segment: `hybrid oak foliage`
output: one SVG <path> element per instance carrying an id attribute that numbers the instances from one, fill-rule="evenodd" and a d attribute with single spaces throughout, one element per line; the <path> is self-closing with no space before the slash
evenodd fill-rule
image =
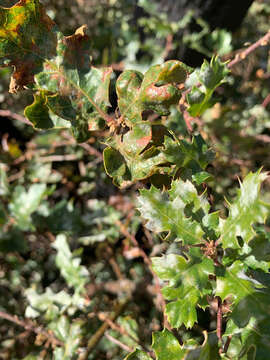
<path id="1" fill-rule="evenodd" d="M 47 14 L 38 0 L 22 0 L 10 8 L 0 8 L 0 65 L 14 67 L 9 89 L 13 93 L 26 89 L 33 93 L 33 103 L 25 108 L 25 115 L 36 129 L 70 128 L 77 142 L 86 142 L 92 133 L 109 127 L 110 135 L 103 140 L 106 146 L 104 153 L 104 166 L 107 173 L 118 187 L 122 188 L 138 181 L 152 183 L 150 189 L 142 189 L 138 198 L 138 209 L 148 229 L 160 235 L 163 239 L 171 244 L 165 255 L 152 258 L 153 269 L 162 283 L 162 292 L 166 302 L 165 314 L 171 328 L 194 329 L 198 320 L 198 312 L 208 309 L 217 313 L 216 331 L 204 331 L 204 343 L 191 339 L 181 343 L 169 329 L 154 333 L 152 347 L 157 360 L 202 359 L 251 359 L 265 360 L 269 352 L 269 254 L 264 250 L 269 242 L 269 236 L 264 227 L 270 205 L 260 198 L 260 188 L 267 175 L 260 171 L 248 174 L 241 183 L 236 197 L 228 207 L 228 216 L 222 216 L 209 201 L 207 194 L 207 182 L 214 178 L 205 170 L 214 157 L 214 153 L 206 144 L 201 135 L 177 137 L 168 124 L 171 114 L 180 109 L 194 117 L 199 116 L 216 102 L 212 96 L 216 88 L 224 82 L 229 72 L 225 63 L 214 57 L 209 64 L 206 60 L 200 69 L 194 70 L 176 59 L 151 67 L 144 73 L 126 69 L 116 80 L 115 90 L 118 101 L 118 111 L 115 117 L 110 111 L 109 92 L 113 73 L 111 67 L 94 67 L 91 61 L 91 36 L 87 34 L 87 26 L 82 26 L 72 36 L 64 36 Z M 29 303 L 26 313 L 30 318 L 45 314 L 49 329 L 64 344 L 54 350 L 54 359 L 71 359 L 76 355 L 85 335 L 85 321 L 70 321 L 68 317 L 85 307 L 84 289 L 89 274 L 76 255 L 72 253 L 64 235 L 59 235 L 53 245 L 57 252 L 56 264 L 68 286 L 74 290 L 72 296 L 65 292 L 54 293 L 49 289 L 41 296 L 32 289 L 26 292 Z M 26 192 L 19 187 L 11 200 L 8 210 L 16 220 L 18 228 L 31 231 L 31 216 L 48 193 L 42 184 L 35 184 Z M 125 358 L 131 360 L 149 360 L 153 354 L 137 349 Z M 4 173 L 1 187 L 5 190 Z M 25 212 L 25 201 L 29 204 Z M 224 328 L 220 325 L 223 318 Z"/>

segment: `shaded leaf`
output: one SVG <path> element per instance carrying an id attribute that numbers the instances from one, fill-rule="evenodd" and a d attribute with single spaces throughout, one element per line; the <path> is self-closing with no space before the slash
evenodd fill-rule
<path id="1" fill-rule="evenodd" d="M 257 278 L 248 274 L 245 264 L 240 261 L 235 261 L 230 267 L 217 269 L 216 272 L 216 296 L 220 296 L 222 300 L 226 299 L 231 303 L 230 308 L 232 312 L 230 315 L 230 321 L 239 328 L 245 328 L 249 322 L 253 321 L 253 326 L 269 316 L 270 312 L 269 297 L 269 291 L 263 281 L 258 276 Z M 269 274 L 265 275 L 269 278 Z M 227 331 L 230 331 L 228 326 Z"/>
<path id="2" fill-rule="evenodd" d="M 133 182 L 147 178 L 159 171 L 158 166 L 167 162 L 160 150 L 160 146 L 164 138 L 164 134 L 167 132 L 166 128 L 160 125 L 153 125 L 147 122 L 142 122 L 134 125 L 132 129 L 122 136 L 114 136 L 114 138 L 107 141 L 108 146 L 104 151 L 104 163 L 107 174 L 113 178 L 115 185 L 122 187 Z"/>
<path id="3" fill-rule="evenodd" d="M 169 285 L 165 286 L 162 291 L 165 298 L 170 301 L 166 306 L 166 313 L 169 321 L 172 327 L 179 328 L 183 323 L 187 328 L 191 328 L 197 320 L 196 306 L 199 305 L 204 295 L 212 291 L 210 285 L 208 275 L 214 273 L 214 268 L 213 261 L 207 258 L 199 259 L 202 255 L 198 249 L 190 250 L 188 260 L 181 256 L 173 254 L 152 258 L 153 268 L 160 279 L 169 282 Z"/>
<path id="4" fill-rule="evenodd" d="M 1 197 L 6 196 L 9 194 L 9 186 L 7 178 L 7 173 L 6 173 L 4 164 L 0 164 L 0 195 Z"/>

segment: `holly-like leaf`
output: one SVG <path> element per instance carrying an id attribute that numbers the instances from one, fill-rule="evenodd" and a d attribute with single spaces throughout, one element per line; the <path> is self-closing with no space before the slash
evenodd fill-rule
<path id="1" fill-rule="evenodd" d="M 109 120 L 106 111 L 109 105 L 109 86 L 112 69 L 108 68 L 97 69 L 91 66 L 89 53 L 90 47 L 90 42 L 86 26 L 80 27 L 73 35 L 66 37 L 59 31 L 51 19 L 47 16 L 43 7 L 38 0 L 22 0 L 10 9 L 0 8 L 0 22 L 2 26 L 0 32 L 0 61 L 15 68 L 10 85 L 12 93 L 26 86 L 31 87 L 36 93 L 34 103 L 26 108 L 25 114 L 36 127 L 47 129 L 56 126 L 65 126 L 65 121 L 70 122 L 74 136 L 79 142 L 87 140 L 90 134 L 88 130 L 95 130 L 104 126 L 105 120 Z"/>
<path id="2" fill-rule="evenodd" d="M 157 360 L 211 360 L 217 360 L 221 359 L 219 352 L 218 341 L 217 337 L 215 333 L 210 333 L 204 332 L 205 339 L 202 345 L 200 345 L 193 339 L 186 342 L 181 346 L 178 341 L 173 334 L 166 329 L 161 332 L 155 332 L 153 335 L 153 342 L 152 346 L 154 350 Z"/>
<path id="3" fill-rule="evenodd" d="M 198 135 L 193 137 L 191 144 L 185 140 L 173 139 L 169 137 L 165 137 L 163 153 L 167 161 L 177 165 L 178 168 L 185 167 L 192 169 L 194 174 L 202 169 L 205 169 L 208 164 L 214 159 L 215 153 L 210 149 L 208 147 L 203 139 L 200 135 Z"/>
<path id="4" fill-rule="evenodd" d="M 224 337 L 229 336 L 233 339 L 228 349 L 227 353 L 229 358 L 246 359 L 250 359 L 263 360 L 269 358 L 270 344 L 270 337 L 269 330 L 270 324 L 269 317 L 259 323 L 254 319 L 250 319 L 249 323 L 242 329 L 238 328 L 230 319 L 227 325 L 226 332 Z"/>
<path id="5" fill-rule="evenodd" d="M 270 311 L 269 303 L 265 308 L 265 291 L 266 291 L 264 283 L 249 276 L 246 271 L 247 267 L 244 263 L 238 260 L 233 263 L 230 267 L 216 269 L 216 289 L 215 294 L 223 300 L 227 299 L 230 301 L 233 311 L 230 317 L 236 321 L 240 325 L 245 326 L 252 314 L 260 317 L 259 313 L 265 314 L 266 311 Z M 245 313 L 247 308 L 249 309 L 249 314 Z M 252 307 L 246 305 L 252 303 Z M 237 311 L 233 310 L 237 308 Z"/>
<path id="6" fill-rule="evenodd" d="M 206 258 L 202 258 L 202 255 L 198 249 L 192 249 L 189 253 L 189 258 L 187 259 L 182 256 L 174 254 L 164 255 L 166 256 L 152 258 L 153 268 L 159 278 L 169 283 L 169 285 L 165 286 L 162 291 L 165 298 L 170 301 L 166 306 L 166 313 L 171 326 L 177 328 L 184 324 L 187 328 L 191 328 L 197 320 L 196 306 L 201 304 L 199 303 L 205 295 L 211 291 L 208 275 L 210 274 L 214 274 L 214 269 L 213 260 Z"/>
<path id="7" fill-rule="evenodd" d="M 152 346 L 154 350 L 156 357 L 157 360 L 177 360 L 184 359 L 186 352 L 180 345 L 178 341 L 174 336 L 172 333 L 171 333 L 166 329 L 165 329 L 161 332 L 157 332 L 153 333 L 153 341 Z"/>
<path id="8" fill-rule="evenodd" d="M 203 236 L 207 236 L 207 231 L 206 227 L 210 225 L 208 213 L 210 206 L 204 194 L 199 196 L 193 184 L 189 181 L 183 181 L 179 179 L 172 182 L 171 190 L 162 192 L 153 186 L 149 190 L 143 189 L 140 191 L 140 195 L 138 199 L 138 208 L 143 218 L 147 220 L 146 227 L 150 230 L 158 233 L 163 232 L 168 232 L 169 238 L 174 240 L 177 239 L 183 241 L 184 244 L 196 244 L 201 243 Z"/>
<path id="9" fill-rule="evenodd" d="M 54 243 L 53 242 L 53 246 L 57 251 L 56 260 L 56 264 L 59 268 L 62 276 L 64 277 L 66 281 L 69 286 L 74 287 L 76 294 L 80 294 L 84 292 L 84 287 L 87 281 L 89 274 L 86 268 L 79 263 L 81 262 L 80 258 L 73 255 L 70 250 L 67 241 L 66 236 L 60 233 L 57 237 Z"/>
<path id="10" fill-rule="evenodd" d="M 261 183 L 266 179 L 267 175 L 259 171 L 255 173 L 249 173 L 244 180 L 242 184 L 240 181 L 240 188 L 238 191 L 235 201 L 229 205 L 229 215 L 227 219 L 220 221 L 220 231 L 222 244 L 224 248 L 241 248 L 237 238 L 240 236 L 245 245 L 256 235 L 252 225 L 256 223 L 264 223 L 266 217 L 269 211 L 269 205 L 261 200 L 259 195 L 260 191 Z"/>
<path id="11" fill-rule="evenodd" d="M 268 273 L 266 274 L 260 271 L 249 271 L 249 273 L 244 271 L 245 268 L 243 263 L 239 261 L 234 263 L 231 267 L 226 269 L 226 273 L 217 277 L 217 293 L 227 298 L 232 302 L 231 306 L 231 311 L 224 336 L 233 336 L 233 341 L 228 350 L 228 355 L 232 354 L 236 358 L 244 358 L 245 354 L 248 359 L 252 358 L 261 360 L 266 359 L 270 350 L 269 341 L 270 338 L 269 327 L 270 306 L 269 301 L 270 292 L 269 290 L 270 278 Z"/>
<path id="12" fill-rule="evenodd" d="M 127 70 L 122 73 L 117 80 L 116 87 L 119 109 L 126 124 L 131 127 L 135 123 L 142 121 L 142 112 L 145 110 L 152 110 L 161 115 L 168 115 L 170 112 L 170 106 L 178 103 L 181 93 L 177 85 L 182 83 L 186 80 L 187 72 L 185 65 L 176 60 L 170 60 L 161 65 L 154 65 L 144 75 L 137 71 Z"/>
<path id="13" fill-rule="evenodd" d="M 229 72 L 226 63 L 222 63 L 216 56 L 211 59 L 210 65 L 206 59 L 201 67 L 201 69 L 194 72 L 188 80 L 187 82 L 187 86 L 191 86 L 192 90 L 187 94 L 187 100 L 189 104 L 188 112 L 193 116 L 200 116 L 205 110 L 213 105 L 215 101 L 211 99 L 212 95 L 214 91 L 219 85 L 225 81 L 225 78 Z"/>
<path id="14" fill-rule="evenodd" d="M 135 350 L 135 351 L 130 354 L 126 357 L 125 358 L 124 360 L 151 360 L 151 357 L 149 356 L 144 352 L 138 349 Z"/>

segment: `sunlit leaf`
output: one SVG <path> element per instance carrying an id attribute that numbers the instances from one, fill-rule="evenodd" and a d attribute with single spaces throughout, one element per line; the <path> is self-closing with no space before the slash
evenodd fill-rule
<path id="1" fill-rule="evenodd" d="M 270 206 L 264 202 L 262 200 L 259 195 L 261 185 L 268 175 L 259 171 L 255 173 L 250 173 L 247 175 L 242 183 L 240 181 L 240 188 L 237 193 L 237 196 L 233 203 L 229 205 L 229 215 L 227 219 L 220 222 L 220 230 L 222 243 L 224 248 L 228 247 L 233 248 L 239 248 L 240 246 L 237 238 L 240 237 L 244 243 L 248 243 L 256 233 L 252 227 L 252 225 L 256 223 L 264 223 L 267 214 L 268 214 Z"/>
<path id="2" fill-rule="evenodd" d="M 116 87 L 118 98 L 118 106 L 123 118 L 128 126 L 130 126 L 142 120 L 142 112 L 145 110 L 152 110 L 161 115 L 168 115 L 170 112 L 170 106 L 178 103 L 181 93 L 176 84 L 184 83 L 187 73 L 185 66 L 180 61 L 170 60 L 161 65 L 152 66 L 144 75 L 137 71 L 127 70 L 122 73 L 117 80 Z"/>

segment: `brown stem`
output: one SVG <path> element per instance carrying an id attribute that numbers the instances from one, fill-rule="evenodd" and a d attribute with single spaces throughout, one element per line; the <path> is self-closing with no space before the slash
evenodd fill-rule
<path id="1" fill-rule="evenodd" d="M 268 94 L 264 100 L 261 105 L 265 108 L 270 104 L 270 94 Z"/>
<path id="2" fill-rule="evenodd" d="M 217 297 L 218 302 L 217 315 L 217 336 L 220 342 L 222 339 L 222 303 L 220 297 Z"/>
<path id="3" fill-rule="evenodd" d="M 232 337 L 233 336 L 228 336 L 226 342 L 224 346 L 224 348 L 223 352 L 226 353 L 228 350 Z"/>
<path id="4" fill-rule="evenodd" d="M 63 346 L 64 344 L 63 342 L 59 340 L 52 334 L 46 331 L 39 326 L 37 327 L 29 321 L 21 320 L 16 316 L 11 315 L 7 313 L 0 311 L 0 318 L 4 319 L 13 323 L 27 330 L 43 336 L 49 340 L 52 345 L 56 345 Z"/>
<path id="5" fill-rule="evenodd" d="M 124 350 L 128 352 L 132 352 L 133 350 L 133 349 L 120 341 L 107 333 L 105 333 L 105 337 L 112 342 L 120 347 Z"/>
<path id="6" fill-rule="evenodd" d="M 251 45 L 246 49 L 245 50 L 238 53 L 232 61 L 227 65 L 229 69 L 230 68 L 232 67 L 236 64 L 244 60 L 247 56 L 258 48 L 258 47 L 267 45 L 267 44 L 270 40 L 270 29 L 264 36 L 257 41 Z"/>

